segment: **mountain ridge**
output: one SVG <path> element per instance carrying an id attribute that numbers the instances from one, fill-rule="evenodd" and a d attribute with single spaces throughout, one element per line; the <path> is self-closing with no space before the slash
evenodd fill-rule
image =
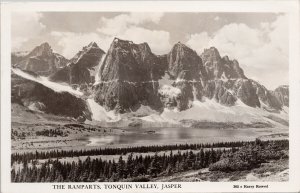
<path id="1" fill-rule="evenodd" d="M 17 53 L 12 53 L 11 56 L 12 66 L 17 67 L 23 70 L 30 71 L 32 71 L 39 75 L 48 76 L 53 73 L 54 73 L 65 66 L 68 62 L 66 58 L 59 54 L 54 52 L 49 44 L 46 41 L 29 52 Z"/>
<path id="2" fill-rule="evenodd" d="M 49 80 L 56 82 L 63 82 L 67 83 L 71 85 L 89 84 L 94 82 L 96 73 L 91 71 L 95 70 L 94 68 L 98 65 L 102 58 L 105 53 L 102 49 L 101 50 L 95 42 L 91 42 L 88 46 L 83 47 L 81 51 L 80 51 L 68 62 L 66 66 L 54 73 L 49 76 Z"/>
<path id="3" fill-rule="evenodd" d="M 115 38 L 106 54 L 95 42 L 91 42 L 88 46 L 83 47 L 66 65 L 48 76 L 49 81 L 66 83 L 72 87 L 74 84 L 79 85 L 78 89 L 81 90 L 83 85 L 90 90 L 84 93 L 84 97 L 89 99 L 93 98 L 95 102 L 102 106 L 108 111 L 114 111 L 121 114 L 133 112 L 144 106 L 148 106 L 152 109 L 160 113 L 166 109 L 182 111 L 190 109 L 195 105 L 194 101 L 204 102 L 206 99 L 213 100 L 226 107 L 230 107 L 235 105 L 240 101 L 249 107 L 258 108 L 272 112 L 280 112 L 284 106 L 288 106 L 289 90 L 288 86 L 281 86 L 272 91 L 268 89 L 259 83 L 247 77 L 237 60 L 232 60 L 227 56 L 221 56 L 217 48 L 213 47 L 206 49 L 200 56 L 192 49 L 180 42 L 176 43 L 172 48 L 169 53 L 162 55 L 157 55 L 153 54 L 150 47 L 146 42 L 138 44 L 136 44 L 131 41 Z M 50 53 L 47 44 L 44 44 L 45 52 L 37 50 L 40 55 L 46 55 Z M 99 69 L 98 73 L 94 69 Z"/>

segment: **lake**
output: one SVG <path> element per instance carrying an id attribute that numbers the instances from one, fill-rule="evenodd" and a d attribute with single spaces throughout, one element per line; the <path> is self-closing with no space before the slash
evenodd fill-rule
<path id="1" fill-rule="evenodd" d="M 246 141 L 253 140 L 256 138 L 268 137 L 269 139 L 273 139 L 279 136 L 282 138 L 287 137 L 288 129 L 268 128 L 259 128 L 237 129 L 213 129 L 185 128 L 181 128 L 175 127 L 173 128 L 137 128 L 123 129 L 127 132 L 117 135 L 113 135 L 91 136 L 81 139 L 86 141 L 86 146 L 101 146 L 105 147 L 112 146 L 130 146 L 153 145 L 173 144 L 192 143 L 209 143 L 225 141 Z M 281 136 L 282 133 L 285 136 Z"/>

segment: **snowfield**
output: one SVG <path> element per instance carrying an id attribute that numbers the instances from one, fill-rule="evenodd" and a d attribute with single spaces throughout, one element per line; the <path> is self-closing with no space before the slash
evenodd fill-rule
<path id="1" fill-rule="evenodd" d="M 251 123 L 256 122 L 267 121 L 272 123 L 276 125 L 278 123 L 267 118 L 269 116 L 275 116 L 288 121 L 288 107 L 284 107 L 284 109 L 279 113 L 272 113 L 262 109 L 258 108 L 249 107 L 239 100 L 236 103 L 236 105 L 230 107 L 219 104 L 215 100 L 205 99 L 204 102 L 196 101 L 192 101 L 192 108 L 182 111 L 178 111 L 175 107 L 175 109 L 166 109 L 159 115 L 153 114 L 140 118 L 145 121 L 154 122 L 164 122 L 177 123 L 182 120 L 194 120 L 201 121 L 224 122 L 236 122 Z"/>
<path id="2" fill-rule="evenodd" d="M 72 87 L 54 82 L 48 80 L 48 78 L 46 77 L 41 76 L 35 77 L 17 68 L 12 68 L 12 71 L 16 74 L 24 78 L 41 84 L 55 91 L 56 92 L 68 92 L 73 95 L 78 96 L 82 96 L 83 94 L 83 93 L 77 90 L 72 89 Z"/>
<path id="3" fill-rule="evenodd" d="M 114 122 L 119 121 L 121 119 L 120 115 L 117 115 L 112 111 L 107 112 L 104 107 L 103 107 L 94 101 L 94 99 L 87 99 L 87 103 L 89 107 L 91 112 L 92 112 L 92 119 L 97 121 L 101 121 Z"/>

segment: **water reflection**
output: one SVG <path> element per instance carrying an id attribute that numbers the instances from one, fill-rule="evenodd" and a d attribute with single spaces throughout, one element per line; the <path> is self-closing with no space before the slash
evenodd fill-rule
<path id="1" fill-rule="evenodd" d="M 133 145 L 137 144 L 141 145 L 149 145 L 162 144 L 181 143 L 202 142 L 204 143 L 222 141 L 247 140 L 252 140 L 259 136 L 272 133 L 272 131 L 268 130 L 260 130 L 251 128 L 247 129 L 209 129 L 187 128 L 150 128 L 152 129 L 135 130 L 137 131 L 127 133 L 123 135 L 97 136 L 88 137 L 82 140 L 88 141 L 88 146 L 97 146 L 123 144 L 128 144 Z"/>

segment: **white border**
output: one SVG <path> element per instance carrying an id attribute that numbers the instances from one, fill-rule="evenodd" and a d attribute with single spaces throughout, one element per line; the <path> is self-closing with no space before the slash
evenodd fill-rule
<path id="1" fill-rule="evenodd" d="M 11 117 L 10 102 L 11 98 L 10 93 L 10 53 L 11 49 L 10 16 L 11 12 L 16 11 L 48 11 L 63 12 L 74 11 L 84 12 L 89 11 L 93 12 L 110 11 L 161 12 L 278 12 L 285 12 L 289 14 L 289 56 L 290 110 L 290 173 L 288 182 L 196 182 L 192 183 L 180 182 L 184 189 L 172 189 L 169 191 L 159 191 L 143 189 L 142 190 L 136 189 L 131 190 L 128 192 L 300 192 L 300 122 L 299 118 L 300 96 L 299 38 L 299 1 L 295 0 L 259 1 L 242 1 L 237 1 L 166 1 L 162 2 L 156 1 L 145 1 L 141 2 L 135 1 L 73 2 L 58 2 L 2 3 L 1 6 L 1 192 L 6 193 L 20 193 L 71 192 L 127 192 L 129 191 L 109 190 L 53 190 L 50 183 L 10 183 L 10 155 L 11 151 L 10 140 Z M 233 184 L 242 185 L 269 185 L 269 189 L 234 189 Z M 125 183 L 115 183 L 119 185 Z M 66 184 L 75 184 L 73 183 L 63 183 Z"/>

